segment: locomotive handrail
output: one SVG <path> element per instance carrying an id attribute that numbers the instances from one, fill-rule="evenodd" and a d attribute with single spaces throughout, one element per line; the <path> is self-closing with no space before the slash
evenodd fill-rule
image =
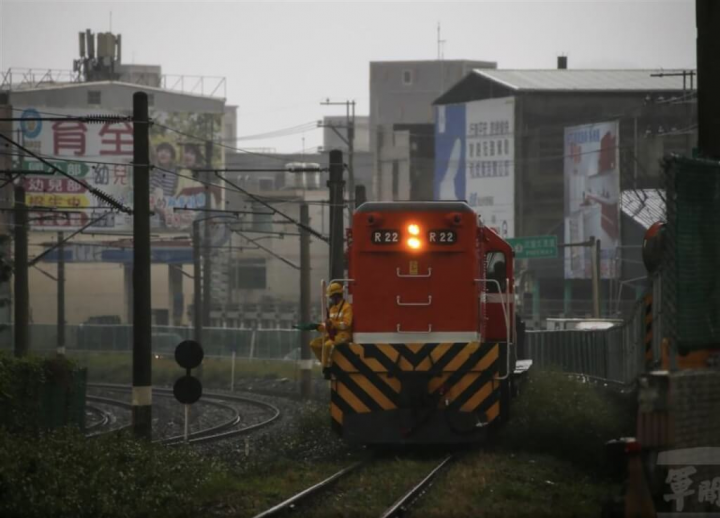
<path id="1" fill-rule="evenodd" d="M 506 278 L 506 292 L 503 294 L 507 295 L 506 300 L 501 302 L 501 305 L 503 312 L 506 325 L 506 341 L 507 345 L 506 356 L 506 375 L 494 379 L 502 380 L 507 379 L 510 375 L 510 352 L 511 340 L 512 338 L 510 332 L 510 319 L 509 315 L 510 311 L 510 303 L 509 280 L 510 279 Z M 491 282 L 496 284 L 498 288 L 498 293 L 503 293 L 501 286 L 498 280 L 494 279 L 484 279 L 475 279 L 475 282 Z M 481 295 L 485 295 L 484 291 Z"/>
<path id="2" fill-rule="evenodd" d="M 400 267 L 397 267 L 396 271 L 397 275 L 397 277 L 402 278 L 426 278 L 431 277 L 432 273 L 432 269 L 430 266 L 428 269 L 428 273 L 426 274 L 402 274 L 400 270 Z"/>
<path id="3" fill-rule="evenodd" d="M 401 297 L 399 294 L 396 298 L 396 302 L 398 306 L 427 306 L 431 305 L 432 301 L 432 295 L 428 295 L 428 301 L 426 302 L 401 302 Z"/>
<path id="4" fill-rule="evenodd" d="M 428 330 L 426 331 L 415 331 L 417 330 L 409 331 L 402 331 L 401 328 L 401 324 L 398 323 L 396 328 L 397 332 L 397 333 L 412 334 L 416 333 L 420 334 L 428 334 L 432 333 L 432 324 L 428 324 Z"/>

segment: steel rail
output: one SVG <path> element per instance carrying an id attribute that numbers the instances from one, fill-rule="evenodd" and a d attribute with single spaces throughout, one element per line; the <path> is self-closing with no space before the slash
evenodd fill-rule
<path id="1" fill-rule="evenodd" d="M 282 502 L 276 505 L 271 508 L 256 515 L 252 518 L 266 518 L 277 515 L 292 508 L 298 503 L 308 498 L 318 492 L 328 487 L 337 481 L 350 473 L 365 463 L 365 461 L 359 461 L 343 469 L 322 481 L 302 491 Z"/>
<path id="2" fill-rule="evenodd" d="M 425 493 L 436 477 L 449 462 L 453 459 L 454 455 L 449 455 L 425 477 L 422 481 L 412 488 L 381 514 L 381 518 L 392 518 L 404 516 L 408 509 Z"/>
<path id="3" fill-rule="evenodd" d="M 85 432 L 89 432 L 93 430 L 107 426 L 110 421 L 110 413 L 107 412 L 97 407 L 90 405 L 86 405 L 86 411 L 99 416 L 100 418 L 97 422 L 89 426 L 85 426 Z"/>
<path id="4" fill-rule="evenodd" d="M 110 406 L 115 406 L 130 411 L 132 410 L 132 405 L 124 401 L 98 396 L 87 395 L 85 400 L 97 403 L 104 404 Z M 88 438 L 93 438 L 112 433 L 116 433 L 128 428 L 132 425 L 129 423 L 117 428 L 84 435 Z"/>
<path id="5" fill-rule="evenodd" d="M 244 434 L 266 426 L 270 424 L 280 417 L 281 411 L 272 404 L 241 396 L 217 393 L 205 393 L 204 403 L 222 407 L 233 408 L 213 400 L 219 400 L 229 402 L 239 402 L 255 406 L 273 412 L 269 418 L 257 423 L 240 428 L 219 433 L 213 433 L 238 425 L 241 419 L 238 413 L 232 420 L 210 428 L 190 433 L 187 443 L 197 444 L 216 441 Z M 130 387 L 124 385 L 110 384 L 88 384 L 88 387 L 129 392 Z M 155 442 L 170 445 L 185 444 L 183 435 L 160 440 Z M 173 397 L 173 390 L 154 387 L 152 391 L 162 397 Z"/>

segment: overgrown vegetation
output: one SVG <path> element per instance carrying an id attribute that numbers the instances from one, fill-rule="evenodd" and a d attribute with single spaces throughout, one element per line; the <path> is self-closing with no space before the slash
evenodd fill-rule
<path id="1" fill-rule="evenodd" d="M 605 442 L 632 433 L 634 422 L 634 400 L 631 396 L 625 397 L 616 396 L 604 389 L 577 380 L 564 373 L 548 371 L 531 371 L 528 378 L 521 388 L 521 395 L 513 401 L 510 422 L 500 430 L 496 441 L 499 445 L 508 449 L 552 454 L 587 467 L 599 467 L 603 464 Z"/>
<path id="2" fill-rule="evenodd" d="M 79 366 L 74 362 L 62 357 L 50 357 L 46 358 L 34 356 L 19 358 L 0 352 L 0 424 L 10 431 L 32 432 L 44 427 L 52 426 L 57 420 L 64 421 L 76 416 L 65 407 L 83 400 L 73 401 L 77 388 L 78 378 L 81 374 Z M 52 404 L 62 405 L 64 408 L 50 408 Z M 81 413 L 83 409 L 77 408 L 75 414 Z"/>
<path id="3" fill-rule="evenodd" d="M 568 461 L 548 455 L 493 450 L 489 451 L 475 451 L 461 458 L 444 473 L 418 509 L 417 516 L 437 518 L 463 518 L 473 516 L 488 518 L 523 517 L 575 517 L 582 518 L 600 515 L 602 501 L 617 488 L 616 484 Z"/>
<path id="4" fill-rule="evenodd" d="M 0 427 L 0 516 L 33 518 L 60 517 L 87 518 L 94 517 L 174 517 L 195 516 L 202 507 L 215 500 L 227 486 L 228 474 L 221 466 L 187 449 L 164 447 L 134 440 L 122 435 L 87 439 L 77 431 L 65 429 L 33 437 L 22 434 L 11 434 Z"/>

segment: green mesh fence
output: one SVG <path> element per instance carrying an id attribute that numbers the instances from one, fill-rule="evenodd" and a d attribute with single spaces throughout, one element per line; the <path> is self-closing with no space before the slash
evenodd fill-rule
<path id="1" fill-rule="evenodd" d="M 690 351 L 720 343 L 720 162 L 707 160 L 672 157 L 664 161 L 667 196 L 667 238 L 664 259 L 663 296 L 662 313 L 665 334 L 678 346 L 679 352 Z"/>

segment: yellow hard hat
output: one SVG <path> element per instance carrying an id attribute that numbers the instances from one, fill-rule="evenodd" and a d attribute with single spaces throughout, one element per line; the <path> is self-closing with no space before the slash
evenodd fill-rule
<path id="1" fill-rule="evenodd" d="M 343 285 L 337 282 L 332 282 L 328 287 L 326 291 L 327 297 L 330 297 L 336 294 L 342 294 L 343 292 Z"/>

